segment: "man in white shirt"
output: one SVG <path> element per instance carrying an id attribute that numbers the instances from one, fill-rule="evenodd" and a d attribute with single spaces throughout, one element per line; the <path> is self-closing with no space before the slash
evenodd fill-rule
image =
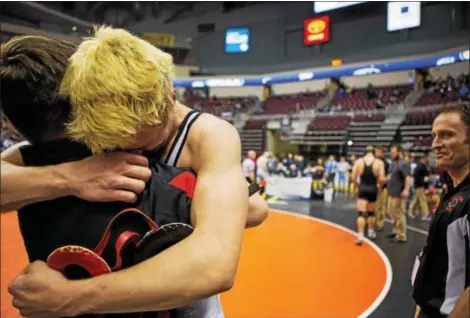
<path id="1" fill-rule="evenodd" d="M 268 168 L 267 166 L 269 153 L 268 152 L 264 152 L 264 154 L 257 159 L 256 164 L 256 175 L 258 180 L 265 180 L 268 176 Z"/>
<path id="2" fill-rule="evenodd" d="M 255 170 L 256 166 L 255 162 L 256 158 L 256 153 L 253 149 L 247 152 L 247 157 L 243 160 L 242 165 L 243 170 L 244 174 L 245 177 L 248 182 L 251 183 L 255 182 Z"/>
<path id="3" fill-rule="evenodd" d="M 351 166 L 346 160 L 344 156 L 342 156 L 339 163 L 338 164 L 338 181 L 339 191 L 347 191 L 348 179 L 348 173 Z"/>

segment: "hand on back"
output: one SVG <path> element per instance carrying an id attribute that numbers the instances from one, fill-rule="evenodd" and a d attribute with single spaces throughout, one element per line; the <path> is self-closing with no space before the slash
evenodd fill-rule
<path id="1" fill-rule="evenodd" d="M 148 166 L 148 160 L 144 156 L 133 154 L 120 152 L 112 153 L 98 154 L 80 161 L 69 163 L 67 168 L 73 194 L 85 200 L 96 202 L 109 202 L 118 201 L 132 203 L 136 201 L 137 195 L 144 191 L 146 183 L 151 178 L 151 171 Z"/>

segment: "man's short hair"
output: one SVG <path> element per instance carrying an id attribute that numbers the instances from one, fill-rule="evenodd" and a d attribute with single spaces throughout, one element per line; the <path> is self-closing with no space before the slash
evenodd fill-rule
<path id="1" fill-rule="evenodd" d="M 469 103 L 465 103 L 463 104 L 453 104 L 445 106 L 439 109 L 438 114 L 437 112 L 436 119 L 439 115 L 443 114 L 452 113 L 457 113 L 459 114 L 462 121 L 466 127 L 467 131 L 466 137 L 467 137 L 466 141 L 470 141 L 470 105 Z"/>
<path id="2" fill-rule="evenodd" d="M 4 114 L 17 130 L 27 139 L 32 142 L 38 142 L 51 135 L 58 133 L 63 133 L 70 114 L 70 106 L 68 98 L 59 95 L 59 86 L 66 68 L 69 57 L 76 51 L 76 44 L 48 37 L 27 35 L 15 37 L 1 45 L 0 58 L 0 101 Z"/>
<path id="3" fill-rule="evenodd" d="M 114 29 L 110 27 L 101 27 L 94 30 L 93 36 L 86 39 L 80 44 L 76 52 L 71 58 L 61 86 L 60 92 L 69 97 L 72 105 L 72 117 L 67 129 L 71 137 L 88 145 L 93 152 L 100 152 L 108 149 L 123 148 L 135 141 L 135 136 L 141 125 L 166 124 L 169 113 L 173 106 L 173 94 L 172 79 L 174 66 L 172 56 L 164 52 L 141 39 L 122 29 Z"/>
<path id="4" fill-rule="evenodd" d="M 373 153 L 374 149 L 374 147 L 372 146 L 367 146 L 366 149 L 366 153 Z"/>

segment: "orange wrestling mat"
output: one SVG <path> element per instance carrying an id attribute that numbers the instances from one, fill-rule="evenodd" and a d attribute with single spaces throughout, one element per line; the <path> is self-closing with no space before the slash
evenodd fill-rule
<path id="1" fill-rule="evenodd" d="M 375 245 L 367 241 L 360 247 L 355 246 L 355 235 L 349 230 L 321 220 L 281 211 L 273 211 L 263 225 L 246 231 L 237 277 L 233 289 L 221 296 L 226 318 L 338 318 L 367 317 L 384 299 L 390 287 L 392 276 L 390 264 L 383 252 Z M 11 305 L 11 298 L 7 291 L 8 282 L 25 266 L 27 260 L 17 222 L 16 213 L 1 214 L 1 318 L 15 318 L 20 317 L 18 313 Z"/>

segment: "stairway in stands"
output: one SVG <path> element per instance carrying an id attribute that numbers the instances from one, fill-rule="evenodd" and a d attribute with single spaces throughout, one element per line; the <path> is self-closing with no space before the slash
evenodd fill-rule
<path id="1" fill-rule="evenodd" d="M 406 108 L 402 105 L 400 105 L 392 111 L 383 122 L 379 128 L 376 138 L 375 144 L 386 147 L 390 146 L 394 140 L 399 127 L 403 121 L 406 115 Z"/>
<path id="2" fill-rule="evenodd" d="M 249 150 L 253 150 L 257 152 L 257 154 L 262 154 L 265 150 L 265 133 L 266 120 L 255 120 L 251 119 L 246 121 L 245 125 L 239 131 L 241 139 L 242 145 L 242 154 L 244 157 Z"/>
<path id="3" fill-rule="evenodd" d="M 354 143 L 348 147 L 350 154 L 354 154 L 360 156 L 364 154 L 366 147 L 370 145 L 375 146 L 376 144 L 377 135 L 380 130 L 383 123 L 382 121 L 378 121 L 356 122 L 353 120 L 350 124 L 348 134 L 348 139 Z"/>
<path id="4" fill-rule="evenodd" d="M 300 117 L 294 122 L 293 129 L 289 135 L 286 139 L 290 141 L 291 143 L 296 144 L 300 144 L 305 138 L 305 136 L 308 130 L 309 125 L 314 117 Z"/>

